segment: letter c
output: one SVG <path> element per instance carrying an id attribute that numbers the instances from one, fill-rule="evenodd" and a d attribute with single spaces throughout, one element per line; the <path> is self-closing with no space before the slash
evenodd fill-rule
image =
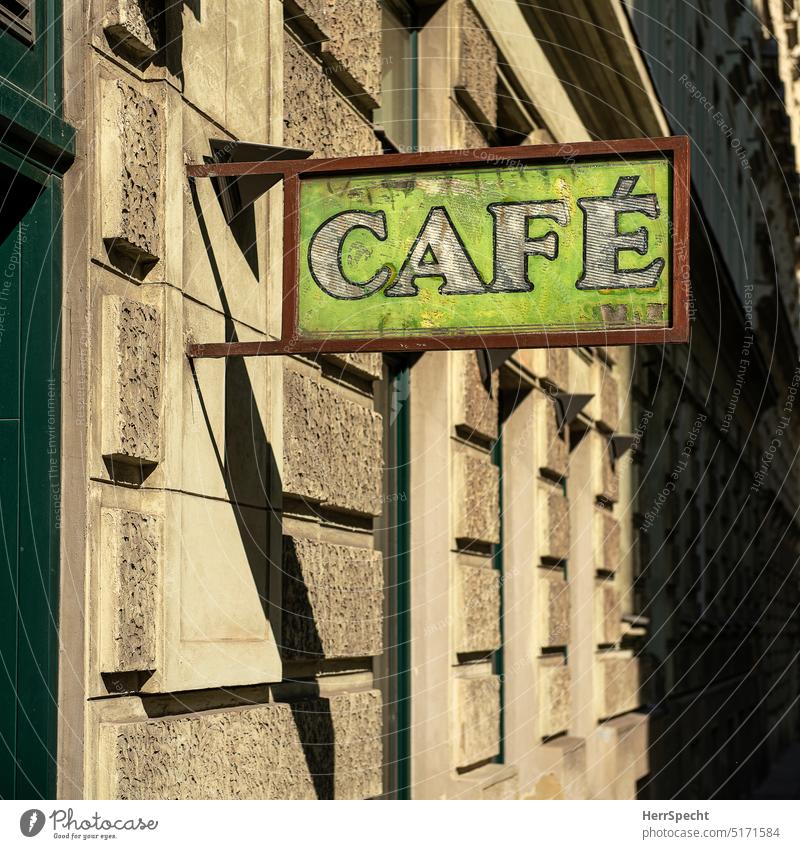
<path id="1" fill-rule="evenodd" d="M 386 217 L 384 211 L 370 212 L 353 210 L 338 213 L 327 220 L 319 227 L 311 238 L 308 250 L 308 264 L 311 275 L 315 282 L 324 292 L 337 299 L 350 300 L 362 299 L 371 295 L 383 287 L 391 276 L 391 269 L 385 265 L 372 278 L 360 284 L 350 280 L 345 276 L 342 261 L 343 244 L 346 238 L 353 230 L 361 228 L 368 230 L 380 241 L 385 241 L 387 237 Z"/>

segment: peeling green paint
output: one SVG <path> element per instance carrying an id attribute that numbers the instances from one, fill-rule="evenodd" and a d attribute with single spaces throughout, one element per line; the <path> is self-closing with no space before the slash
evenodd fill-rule
<path id="1" fill-rule="evenodd" d="M 499 333 L 553 330 L 620 328 L 637 325 L 658 328 L 668 326 L 670 318 L 670 202 L 671 166 L 664 158 L 572 164 L 520 165 L 413 173 L 403 172 L 303 179 L 301 186 L 299 302 L 299 328 L 302 335 L 327 337 L 412 335 L 416 333 Z M 618 231 L 630 234 L 642 226 L 647 231 L 647 252 L 624 250 L 618 253 L 619 269 L 642 269 L 660 257 L 666 265 L 653 288 L 586 291 L 575 288 L 583 271 L 584 213 L 576 203 L 580 198 L 610 196 L 621 177 L 638 177 L 633 195 L 655 194 L 660 212 L 655 220 L 635 211 L 618 214 Z M 417 278 L 418 294 L 412 297 L 388 297 L 383 293 L 392 285 L 431 207 L 444 206 L 487 291 L 480 294 L 443 295 L 438 292 L 443 278 Z M 558 257 L 531 256 L 527 260 L 532 292 L 490 292 L 494 266 L 494 219 L 487 209 L 490 203 L 563 200 L 570 214 L 566 227 L 547 219 L 530 220 L 528 234 L 531 239 L 553 232 L 558 236 Z M 353 229 L 341 245 L 341 267 L 349 281 L 366 281 L 384 266 L 392 270 L 385 287 L 357 301 L 333 298 L 316 283 L 309 268 L 308 251 L 310 240 L 323 223 L 346 210 L 385 213 L 387 237 L 383 242 L 367 229 Z"/>

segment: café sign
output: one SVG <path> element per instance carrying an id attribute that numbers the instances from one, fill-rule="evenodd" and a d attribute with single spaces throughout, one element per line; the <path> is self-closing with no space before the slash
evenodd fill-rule
<path id="1" fill-rule="evenodd" d="M 409 351 L 456 348 L 506 348 L 682 342 L 688 335 L 688 139 L 668 138 L 334 159 L 190 166 L 190 177 L 281 174 L 284 185 L 284 271 L 281 339 L 270 342 L 193 344 L 189 355 L 214 356 L 302 352 Z"/>

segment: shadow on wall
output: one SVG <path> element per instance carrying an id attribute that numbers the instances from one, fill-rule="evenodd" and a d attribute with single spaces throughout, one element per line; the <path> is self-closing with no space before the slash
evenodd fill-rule
<path id="1" fill-rule="evenodd" d="M 281 569 L 283 622 L 281 635 L 275 635 L 281 656 L 296 659 L 320 659 L 324 653 L 312 606 L 293 541 L 284 536 L 282 564 L 270 564 L 268 551 L 263 551 L 257 540 L 264 535 L 250 524 L 262 513 L 252 510 L 242 511 L 235 505 L 247 502 L 246 493 L 266 492 L 268 507 L 263 513 L 263 520 L 268 522 L 272 506 L 269 502 L 269 475 L 275 467 L 275 457 L 262 423 L 252 383 L 243 357 L 230 357 L 225 359 L 225 427 L 224 444 L 221 449 L 214 440 L 211 423 L 194 363 L 189 361 L 199 404 L 225 484 L 227 495 L 233 506 L 240 536 L 255 583 L 260 586 L 266 571 L 266 586 L 274 585 L 275 569 Z M 292 701 L 291 709 L 308 767 L 318 798 L 329 799 L 334 797 L 334 728 L 328 699 L 320 698 L 316 683 L 286 682 L 303 685 L 305 700 Z M 199 229 L 225 317 L 224 341 L 237 342 L 238 337 L 196 186 L 192 181 L 190 191 Z M 255 275 L 259 268 L 254 212 L 251 207 L 241 213 L 230 223 L 232 234 Z M 265 614 L 269 619 L 270 602 L 268 593 L 260 598 Z M 261 452 L 266 452 L 265 462 L 259 463 Z"/>

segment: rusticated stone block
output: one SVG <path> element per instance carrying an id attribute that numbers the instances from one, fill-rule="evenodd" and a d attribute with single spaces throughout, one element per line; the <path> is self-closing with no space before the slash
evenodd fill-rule
<path id="1" fill-rule="evenodd" d="M 472 351 L 456 352 L 457 378 L 455 400 L 455 426 L 465 430 L 471 435 L 477 435 L 491 440 L 496 439 L 498 432 L 498 401 L 499 377 L 497 371 L 492 372 L 490 393 L 482 381 L 477 352 Z"/>
<path id="2" fill-rule="evenodd" d="M 600 703 L 598 712 L 601 717 L 609 717 L 633 710 L 640 704 L 639 691 L 639 661 L 633 656 L 618 651 L 598 654 L 597 665 L 599 681 L 598 692 Z"/>
<path id="3" fill-rule="evenodd" d="M 120 49 L 140 61 L 151 58 L 161 46 L 163 37 L 163 22 L 164 4 L 151 0 L 112 0 L 104 22 L 104 29 Z"/>
<path id="4" fill-rule="evenodd" d="M 285 144 L 314 151 L 317 156 L 340 156 L 374 154 L 380 152 L 380 145 L 370 125 L 357 114 L 336 91 L 323 68 L 287 33 L 284 38 L 284 80 Z"/>
<path id="5" fill-rule="evenodd" d="M 542 348 L 532 351 L 531 362 L 534 374 L 559 390 L 567 390 L 569 382 L 569 350 L 564 348 Z"/>
<path id="6" fill-rule="evenodd" d="M 287 369 L 284 373 L 284 489 L 287 493 L 360 514 L 377 515 L 381 513 L 382 459 L 382 420 L 379 414 L 347 398 L 318 381 Z"/>
<path id="7" fill-rule="evenodd" d="M 496 125 L 497 115 L 497 48 L 470 2 L 464 2 L 461 11 L 461 37 L 458 86 L 462 88 L 478 116 L 492 126 Z"/>
<path id="8" fill-rule="evenodd" d="M 598 422 L 609 431 L 617 431 L 619 420 L 619 400 L 618 383 L 612 372 L 607 368 L 598 368 L 598 377 L 599 383 L 598 390 L 600 405 Z"/>
<path id="9" fill-rule="evenodd" d="M 107 792 L 111 799 L 313 799 L 316 795 L 300 736 L 288 704 L 270 704 L 257 707 L 198 713 L 167 718 L 101 725 L 101 763 L 110 765 Z"/>
<path id="10" fill-rule="evenodd" d="M 325 355 L 327 360 L 361 376 L 372 380 L 381 379 L 383 360 L 381 353 L 367 353 L 333 353 Z"/>
<path id="11" fill-rule="evenodd" d="M 382 700 L 379 690 L 361 692 L 347 692 L 326 698 L 292 704 L 292 710 L 300 735 L 317 795 L 321 799 L 364 799 L 382 794 Z"/>
<path id="12" fill-rule="evenodd" d="M 540 580 L 540 594 L 542 610 L 540 640 L 542 648 L 566 646 L 569 641 L 570 598 L 568 585 L 561 571 L 543 571 Z"/>
<path id="13" fill-rule="evenodd" d="M 541 530 L 540 556 L 547 560 L 558 561 L 567 559 L 569 554 L 570 542 L 569 502 L 558 485 L 539 483 L 539 526 Z"/>
<path id="14" fill-rule="evenodd" d="M 595 549 L 595 568 L 614 573 L 619 568 L 621 553 L 621 531 L 619 522 L 615 519 L 609 510 L 601 507 L 595 507 L 594 543 Z"/>
<path id="15" fill-rule="evenodd" d="M 378 551 L 283 536 L 283 590 L 282 645 L 285 656 L 305 658 L 318 657 L 332 658 L 373 656 L 382 653 L 382 623 L 383 583 L 382 554 Z"/>
<path id="16" fill-rule="evenodd" d="M 454 103 L 451 110 L 451 118 L 454 128 L 456 128 L 456 135 L 461 137 L 461 148 L 468 149 L 484 148 L 489 146 L 486 136 L 482 130 L 466 113 L 461 107 Z"/>
<path id="17" fill-rule="evenodd" d="M 155 464 L 161 459 L 161 352 L 162 348 L 160 311 L 154 306 L 132 300 L 110 295 L 103 300 L 103 367 L 104 371 L 102 408 L 103 422 L 103 455 L 120 462 Z"/>
<path id="18" fill-rule="evenodd" d="M 110 673 L 154 670 L 157 665 L 157 631 L 160 582 L 161 518 L 155 515 L 111 508 L 103 510 L 101 520 L 103 547 L 103 555 L 101 565 L 101 594 L 107 615 L 102 623 L 100 671 Z"/>
<path id="19" fill-rule="evenodd" d="M 287 0 L 285 4 L 288 20 L 304 30 L 317 31 L 324 36 L 319 41 L 320 53 L 325 63 L 325 73 L 340 79 L 350 91 L 364 96 L 365 103 L 370 109 L 379 106 L 381 86 L 382 50 L 382 18 L 379 0 L 348 0 L 347 4 L 335 0 Z"/>
<path id="20" fill-rule="evenodd" d="M 562 477 L 566 475 L 568 459 L 568 447 L 565 440 L 558 430 L 557 414 L 555 402 L 544 394 L 538 393 L 535 398 L 534 404 L 536 452 L 535 460 L 541 471 L 551 476 Z"/>
<path id="21" fill-rule="evenodd" d="M 541 735 L 547 737 L 560 733 L 568 729 L 570 716 L 570 670 L 561 655 L 544 657 L 540 659 L 540 673 L 539 677 L 541 697 L 540 701 Z"/>
<path id="22" fill-rule="evenodd" d="M 596 643 L 601 644 L 613 644 L 619 641 L 621 634 L 621 612 L 619 604 L 619 595 L 613 583 L 606 580 L 596 582 L 595 590 L 595 619 L 597 627 Z"/>
<path id="23" fill-rule="evenodd" d="M 456 652 L 463 653 L 494 650 L 500 647 L 500 576 L 498 570 L 487 567 L 458 564 L 457 571 L 455 624 L 456 628 Z"/>
<path id="24" fill-rule="evenodd" d="M 153 265 L 161 255 L 160 213 L 162 164 L 161 160 L 162 130 L 161 111 L 155 103 L 135 88 L 119 80 L 103 80 L 103 118 L 101 155 L 102 195 L 102 236 L 111 251 L 120 252 L 147 265 Z"/>
<path id="25" fill-rule="evenodd" d="M 461 540 L 478 541 L 488 543 L 499 543 L 499 470 L 488 457 L 483 458 L 462 452 L 455 455 L 456 483 L 454 501 L 456 512 L 456 539 Z"/>
<path id="26" fill-rule="evenodd" d="M 590 437 L 592 441 L 592 449 L 593 481 L 594 493 L 597 498 L 609 503 L 615 503 L 619 497 L 619 483 L 610 441 L 597 432 L 591 432 Z"/>
<path id="27" fill-rule="evenodd" d="M 466 767 L 494 757 L 499 750 L 500 681 L 497 675 L 471 678 L 458 678 L 454 680 L 456 705 L 455 714 L 456 729 L 453 737 L 455 750 L 455 767 Z"/>

